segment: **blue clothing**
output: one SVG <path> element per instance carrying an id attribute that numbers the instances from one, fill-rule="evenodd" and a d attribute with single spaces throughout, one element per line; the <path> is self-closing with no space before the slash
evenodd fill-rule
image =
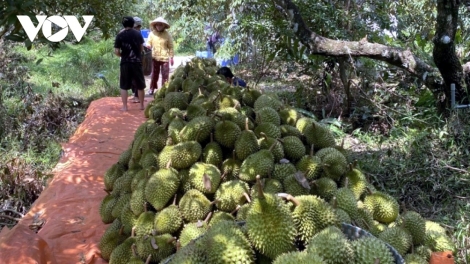
<path id="1" fill-rule="evenodd" d="M 243 80 L 237 77 L 233 77 L 233 82 L 231 83 L 235 86 L 246 87 L 246 82 Z"/>

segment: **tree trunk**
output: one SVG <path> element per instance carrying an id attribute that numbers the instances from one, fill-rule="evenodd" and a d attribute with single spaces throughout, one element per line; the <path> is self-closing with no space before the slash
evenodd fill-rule
<path id="1" fill-rule="evenodd" d="M 433 39 L 434 46 L 433 53 L 434 61 L 442 76 L 446 87 L 443 96 L 440 96 L 439 107 L 444 109 L 449 107 L 450 103 L 449 99 L 451 98 L 450 91 L 450 85 L 454 82 L 456 89 L 455 97 L 457 101 L 455 102 L 468 104 L 468 99 L 464 88 L 465 86 L 463 75 L 463 69 L 455 50 L 455 45 L 454 41 L 457 28 L 459 7 L 459 0 L 437 0 L 438 10 L 436 25 L 436 33 Z"/>
<path id="2" fill-rule="evenodd" d="M 377 60 L 383 61 L 407 71 L 411 74 L 421 79 L 424 83 L 432 92 L 435 98 L 441 102 L 437 109 L 443 112 L 450 102 L 450 82 L 455 83 L 458 91 L 456 98 L 462 99 L 464 98 L 462 78 L 463 74 L 462 68 L 455 52 L 454 40 L 457 23 L 458 13 L 458 0 L 453 0 L 452 5 L 449 0 L 438 0 L 438 20 L 436 23 L 436 37 L 437 41 L 435 49 L 435 60 L 438 65 L 440 72 L 416 56 L 409 50 L 368 42 L 366 37 L 359 41 L 345 41 L 329 39 L 319 35 L 309 29 L 304 22 L 297 6 L 290 0 L 273 0 L 276 6 L 276 9 L 283 13 L 286 19 L 291 22 L 291 29 L 299 39 L 307 48 L 307 52 L 310 54 L 340 57 L 366 57 Z M 444 36 L 450 37 L 450 43 L 445 43 L 439 40 Z M 447 22 L 447 17 L 452 19 Z"/>

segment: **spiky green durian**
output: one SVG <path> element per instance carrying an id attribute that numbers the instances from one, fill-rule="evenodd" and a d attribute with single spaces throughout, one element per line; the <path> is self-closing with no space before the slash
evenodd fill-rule
<path id="1" fill-rule="evenodd" d="M 264 122 L 259 124 L 255 127 L 254 131 L 255 135 L 259 138 L 262 138 L 261 133 L 263 133 L 272 138 L 276 138 L 276 139 L 281 137 L 281 132 L 279 126 L 276 125 L 272 123 L 266 122 Z"/>
<path id="2" fill-rule="evenodd" d="M 222 163 L 223 159 L 223 152 L 221 147 L 220 144 L 214 141 L 212 135 L 211 136 L 211 142 L 207 143 L 202 152 L 202 161 L 205 163 L 211 164 L 217 166 L 218 166 Z"/>
<path id="3" fill-rule="evenodd" d="M 184 226 L 180 234 L 179 241 L 182 247 L 184 247 L 194 240 L 201 237 L 202 238 L 201 236 L 207 232 L 208 226 L 206 222 L 200 221 L 201 222 L 193 223 L 189 223 Z"/>
<path id="4" fill-rule="evenodd" d="M 242 102 L 246 105 L 252 107 L 253 107 L 256 100 L 261 96 L 261 92 L 257 90 L 250 88 L 245 88 L 242 92 Z"/>
<path id="5" fill-rule="evenodd" d="M 427 264 L 429 263 L 426 259 L 419 255 L 414 253 L 409 253 L 411 254 L 406 254 L 404 257 L 405 263 L 410 264 Z"/>
<path id="6" fill-rule="evenodd" d="M 176 251 L 176 238 L 172 237 L 172 235 L 168 234 L 161 234 L 163 235 L 141 236 L 136 238 L 136 251 L 138 255 L 141 259 L 147 259 L 150 254 L 150 261 L 154 263 L 158 262 L 164 259 L 172 254 Z"/>
<path id="7" fill-rule="evenodd" d="M 363 193 L 366 191 L 367 187 L 367 180 L 363 173 L 352 164 L 349 164 L 349 169 L 346 173 L 343 182 L 343 186 L 347 187 L 352 190 L 357 200 L 359 200 Z M 347 182 L 345 181 L 347 178 Z"/>
<path id="8" fill-rule="evenodd" d="M 338 187 L 336 182 L 330 178 L 326 177 L 320 177 L 319 179 L 315 180 L 311 186 L 312 186 L 311 193 L 319 196 L 327 201 L 330 201 L 335 195 L 336 191 Z"/>
<path id="9" fill-rule="evenodd" d="M 294 136 L 300 138 L 303 136 L 301 132 L 294 126 L 288 125 L 281 125 L 280 128 L 281 133 L 281 137 L 292 136 Z"/>
<path id="10" fill-rule="evenodd" d="M 245 182 L 238 180 L 233 180 L 222 183 L 215 193 L 215 197 L 216 203 L 215 203 L 218 209 L 226 212 L 230 212 L 234 211 L 237 207 L 237 205 L 242 205 L 247 202 L 251 201 L 248 195 L 249 191 L 249 185 Z"/>
<path id="11" fill-rule="evenodd" d="M 255 119 L 258 124 L 266 122 L 271 123 L 277 126 L 280 126 L 281 122 L 279 115 L 277 112 L 277 111 L 270 107 L 264 107 L 255 111 L 256 115 L 256 119 Z"/>
<path id="12" fill-rule="evenodd" d="M 279 115 L 281 120 L 281 124 L 293 126 L 295 126 L 297 121 L 301 116 L 301 114 L 293 108 L 287 107 L 285 108 L 284 108 L 279 111 Z"/>
<path id="13" fill-rule="evenodd" d="M 292 162 L 295 162 L 299 160 L 306 154 L 306 150 L 305 146 L 299 138 L 294 136 L 286 136 L 281 139 L 281 142 L 284 148 L 285 157 Z"/>
<path id="14" fill-rule="evenodd" d="M 263 254 L 273 259 L 279 255 L 294 250 L 295 228 L 292 224 L 293 220 L 291 213 L 280 198 L 272 194 L 264 193 L 260 187 L 258 195 L 251 203 L 247 213 L 247 219 L 246 226 L 249 238 L 255 249 L 259 251 Z M 260 180 L 260 176 L 256 176 L 258 182 Z"/>
<path id="15" fill-rule="evenodd" d="M 340 208 L 347 212 L 351 219 L 356 219 L 360 218 L 359 212 L 358 211 L 357 202 L 355 198 L 354 193 L 349 189 L 345 187 L 341 187 L 343 188 L 338 188 L 335 193 L 336 203 L 336 207 Z"/>
<path id="16" fill-rule="evenodd" d="M 210 227 L 222 221 L 235 221 L 235 217 L 231 214 L 227 212 L 221 211 L 217 211 L 212 214 L 209 224 L 209 228 Z"/>
<path id="17" fill-rule="evenodd" d="M 173 198 L 179 186 L 180 180 L 178 176 L 178 172 L 172 168 L 163 168 L 154 173 L 149 179 L 145 188 L 145 199 L 157 210 L 162 210 L 166 205 L 171 198 Z"/>
<path id="18" fill-rule="evenodd" d="M 225 159 L 222 163 L 221 168 L 222 177 L 224 181 L 232 180 L 234 179 L 238 179 L 238 177 L 242 161 L 238 160 L 236 157 L 235 151 L 234 150 L 232 157 L 230 158 Z"/>
<path id="19" fill-rule="evenodd" d="M 237 140 L 241 133 L 241 131 L 240 127 L 233 122 L 231 121 L 220 121 L 216 123 L 214 130 L 214 139 L 223 146 L 227 148 L 233 149 L 235 145 L 236 140 Z"/>
<path id="20" fill-rule="evenodd" d="M 147 211 L 142 213 L 141 213 L 138 218 L 135 225 L 135 232 L 136 236 L 141 236 L 153 234 L 152 233 L 155 228 L 154 227 L 155 212 L 151 211 Z"/>
<path id="21" fill-rule="evenodd" d="M 193 222 L 204 219 L 211 210 L 212 204 L 203 193 L 195 189 L 191 189 L 185 193 L 179 202 L 180 211 L 184 219 L 189 222 Z"/>
<path id="22" fill-rule="evenodd" d="M 403 228 L 398 226 L 393 226 L 395 227 L 390 227 L 381 232 L 378 236 L 378 238 L 384 241 L 390 245 L 397 250 L 398 253 L 403 256 L 407 253 L 410 248 L 412 244 L 412 238 L 410 234 L 407 230 Z"/>
<path id="23" fill-rule="evenodd" d="M 255 101 L 253 106 L 255 110 L 256 111 L 265 107 L 270 107 L 277 111 L 282 107 L 282 102 L 279 101 L 275 94 L 262 94 Z"/>
<path id="24" fill-rule="evenodd" d="M 266 177 L 271 174 L 274 164 L 274 157 L 270 150 L 264 149 L 248 156 L 243 162 L 240 168 L 240 172 L 239 177 L 242 180 L 250 182 L 255 180 L 257 175 L 259 175 L 262 177 Z"/>
<path id="25" fill-rule="evenodd" d="M 273 172 L 271 178 L 278 180 L 282 182 L 288 175 L 294 174 L 297 170 L 295 166 L 291 163 L 286 160 L 282 160 L 282 163 L 278 163 L 274 164 L 274 167 Z"/>
<path id="26" fill-rule="evenodd" d="M 203 142 L 209 138 L 215 125 L 213 119 L 207 116 L 198 116 L 189 121 L 186 125 L 180 132 L 181 140 L 186 141 L 194 140 L 198 142 Z"/>
<path id="27" fill-rule="evenodd" d="M 113 222 L 116 217 L 113 217 L 112 212 L 114 206 L 116 205 L 117 201 L 116 196 L 111 194 L 107 194 L 101 202 L 99 210 L 100 216 L 103 223 L 107 224 Z"/>
<path id="28" fill-rule="evenodd" d="M 298 119 L 295 125 L 296 129 L 297 128 L 303 135 L 306 127 L 314 122 L 315 122 L 315 120 L 311 118 L 307 117 L 302 117 Z"/>
<path id="29" fill-rule="evenodd" d="M 381 192 L 377 191 L 373 193 L 368 195 L 364 199 L 364 205 L 367 209 L 373 213 L 374 219 L 380 222 L 387 224 L 392 222 L 396 220 L 398 216 L 399 210 L 399 205 L 396 199 L 388 194 Z"/>
<path id="30" fill-rule="evenodd" d="M 296 167 L 300 172 L 304 173 L 307 180 L 311 181 L 317 178 L 321 175 L 322 167 L 322 163 L 321 159 L 317 156 L 315 156 L 313 152 L 314 151 L 314 147 L 315 146 L 311 145 L 310 154 L 304 156 L 296 163 Z"/>
<path id="31" fill-rule="evenodd" d="M 180 212 L 178 207 L 175 205 L 170 205 L 159 212 L 155 215 L 154 224 L 155 230 L 157 234 L 163 234 L 167 233 L 170 234 L 174 233 L 179 230 L 183 223 L 183 219 Z"/>
<path id="32" fill-rule="evenodd" d="M 387 264 L 395 264 L 395 260 L 389 248 L 383 241 L 372 236 L 365 236 L 351 242 L 351 244 L 355 254 L 355 263 L 360 264 L 370 264 L 374 263 Z"/>
<path id="33" fill-rule="evenodd" d="M 414 211 L 406 211 L 401 217 L 401 219 L 403 227 L 409 231 L 412 237 L 414 246 L 415 245 L 419 245 L 424 243 L 426 234 L 426 220 L 418 213 Z"/>
<path id="34" fill-rule="evenodd" d="M 250 155 L 258 151 L 259 149 L 259 145 L 258 140 L 255 134 L 252 130 L 249 129 L 248 122 L 248 118 L 246 118 L 245 122 L 245 130 L 240 133 L 240 135 L 235 142 L 234 147 L 235 153 L 239 160 L 243 161 L 245 159 Z"/>
<path id="35" fill-rule="evenodd" d="M 325 228 L 321 231 L 312 237 L 309 241 L 306 250 L 309 253 L 313 253 L 318 255 L 324 259 L 325 263 L 330 264 L 334 264 L 355 263 L 355 258 L 354 252 L 350 243 L 348 240 L 338 227 L 334 226 L 330 226 Z"/>
<path id="36" fill-rule="evenodd" d="M 320 149 L 330 147 L 332 147 L 336 145 L 335 139 L 333 135 L 328 127 L 318 122 L 311 122 L 313 123 L 309 124 L 304 128 L 303 133 L 305 136 L 306 140 L 309 145 L 313 144 L 314 145 L 316 149 Z"/>
<path id="37" fill-rule="evenodd" d="M 283 185 L 285 192 L 286 192 L 294 196 L 302 195 L 306 195 L 310 193 L 311 188 L 305 176 L 302 172 L 297 172 L 295 173 L 290 175 L 286 177 L 283 181 Z"/>
<path id="38" fill-rule="evenodd" d="M 264 178 L 260 180 L 260 181 L 263 192 L 273 194 L 282 193 L 284 189 L 282 183 L 278 180 L 270 178 Z M 258 182 L 256 182 L 252 187 L 250 192 L 250 196 L 253 197 L 257 197 L 259 188 L 258 186 Z"/>
<path id="39" fill-rule="evenodd" d="M 300 263 L 319 264 L 326 264 L 323 260 L 319 255 L 311 253 L 307 253 L 306 251 L 295 251 L 291 252 L 285 253 L 277 257 L 272 263 L 273 264 L 296 264 Z"/>
<path id="40" fill-rule="evenodd" d="M 192 187 L 204 193 L 210 194 L 215 193 L 221 181 L 221 174 L 218 168 L 214 165 L 201 162 L 195 162 L 191 167 L 189 171 L 189 179 Z"/>
<path id="41" fill-rule="evenodd" d="M 325 176 L 329 177 L 336 181 L 338 180 L 347 172 L 348 166 L 347 160 L 343 154 L 334 148 L 328 147 L 319 150 L 316 154 L 321 159 Z"/>

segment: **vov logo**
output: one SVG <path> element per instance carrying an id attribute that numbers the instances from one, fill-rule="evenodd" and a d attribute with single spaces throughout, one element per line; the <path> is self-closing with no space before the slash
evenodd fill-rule
<path id="1" fill-rule="evenodd" d="M 94 16 L 88 15 L 82 16 L 86 24 L 82 27 L 78 20 L 75 16 L 52 16 L 48 17 L 44 15 L 35 15 L 39 23 L 35 27 L 29 16 L 21 15 L 17 16 L 21 24 L 29 39 L 33 42 L 41 28 L 44 36 L 51 42 L 60 42 L 66 37 L 68 33 L 68 29 L 70 29 L 75 37 L 77 41 L 80 41 L 91 22 Z M 52 22 L 56 25 L 61 28 L 59 31 L 52 35 Z"/>

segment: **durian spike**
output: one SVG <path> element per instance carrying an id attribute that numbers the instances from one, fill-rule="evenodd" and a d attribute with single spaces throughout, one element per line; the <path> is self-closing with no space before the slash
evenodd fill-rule
<path id="1" fill-rule="evenodd" d="M 281 197 L 295 204 L 295 206 L 299 206 L 300 204 L 300 202 L 296 199 L 295 198 L 295 197 L 287 193 L 278 193 L 277 196 Z"/>
<path id="2" fill-rule="evenodd" d="M 258 175 L 256 176 L 256 180 L 258 188 L 258 197 L 262 199 L 266 198 L 265 197 L 264 195 L 262 186 L 261 181 L 261 177 L 262 176 Z"/>
<path id="3" fill-rule="evenodd" d="M 229 213 L 233 215 L 234 214 L 237 212 L 238 212 L 238 210 L 242 207 L 239 205 L 237 205 L 235 209 L 231 212 Z"/>
<path id="4" fill-rule="evenodd" d="M 208 191 L 210 191 L 212 188 L 212 183 L 210 177 L 206 174 L 204 174 L 203 177 L 203 182 L 204 188 Z"/>
<path id="5" fill-rule="evenodd" d="M 157 244 L 156 243 L 155 237 L 152 236 L 151 239 L 151 245 L 153 249 L 157 250 L 159 248 Z"/>
<path id="6" fill-rule="evenodd" d="M 313 157 L 314 155 L 314 144 L 311 144 L 310 152 L 310 156 Z"/>
<path id="7" fill-rule="evenodd" d="M 245 192 L 243 194 L 248 202 L 249 203 L 251 203 L 251 200 L 249 195 Z"/>
<path id="8" fill-rule="evenodd" d="M 149 264 L 151 260 L 152 255 L 150 253 L 145 262 L 145 264 Z"/>

